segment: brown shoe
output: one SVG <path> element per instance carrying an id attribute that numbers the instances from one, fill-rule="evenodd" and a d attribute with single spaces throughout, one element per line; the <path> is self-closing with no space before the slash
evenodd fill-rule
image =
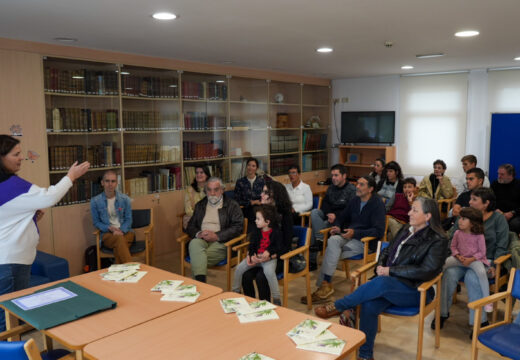
<path id="1" fill-rule="evenodd" d="M 327 304 L 319 306 L 314 309 L 316 315 L 321 318 L 326 319 L 330 318 L 331 317 L 339 315 L 341 313 L 336 309 L 335 304 L 331 302 L 327 303 Z"/>
<path id="2" fill-rule="evenodd" d="M 334 290 L 331 284 L 323 280 L 322 284 L 318 290 L 311 294 L 311 300 L 313 304 L 318 304 L 330 302 L 330 298 L 331 296 L 334 292 Z M 305 296 L 301 297 L 301 303 L 303 304 L 307 304 L 307 298 L 308 297 Z"/>

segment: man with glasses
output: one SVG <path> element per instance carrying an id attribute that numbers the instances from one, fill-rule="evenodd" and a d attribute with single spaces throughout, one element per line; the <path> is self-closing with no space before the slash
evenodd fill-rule
<path id="1" fill-rule="evenodd" d="M 221 179 L 216 177 L 211 177 L 207 182 L 205 186 L 206 197 L 199 201 L 195 206 L 194 212 L 187 226 L 187 233 L 192 239 L 189 244 L 189 252 L 191 260 L 191 267 L 192 275 L 197 281 L 206 282 L 207 270 L 208 266 L 214 266 L 226 258 L 227 252 L 224 243 L 240 235 L 243 230 L 243 217 L 241 209 L 236 201 L 228 197 L 224 196 L 224 185 Z"/>
<path id="2" fill-rule="evenodd" d="M 288 172 L 290 183 L 285 185 L 291 201 L 292 202 L 293 216 L 293 222 L 298 225 L 299 221 L 299 217 L 301 213 L 311 210 L 313 205 L 313 197 L 311 189 L 309 185 L 300 180 L 300 170 L 298 165 L 293 165 L 289 168 Z"/>

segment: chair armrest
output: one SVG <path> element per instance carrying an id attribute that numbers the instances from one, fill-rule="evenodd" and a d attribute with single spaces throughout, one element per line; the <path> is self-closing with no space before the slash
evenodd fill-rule
<path id="1" fill-rule="evenodd" d="M 418 291 L 423 292 L 427 291 L 430 288 L 437 283 L 439 283 L 441 280 L 443 274 L 441 273 L 437 275 L 434 279 L 430 280 L 431 281 L 423 282 L 417 289 Z"/>
<path id="2" fill-rule="evenodd" d="M 325 228 L 321 230 L 320 229 L 320 233 L 324 234 L 322 235 L 327 235 L 332 228 L 333 227 L 327 227 L 329 228 Z"/>
<path id="3" fill-rule="evenodd" d="M 182 235 L 175 240 L 180 243 L 185 243 L 189 240 L 189 236 L 186 234 L 184 234 Z"/>
<path id="4" fill-rule="evenodd" d="M 294 256 L 298 254 L 302 253 L 308 250 L 309 246 L 305 245 L 295 249 L 280 256 L 280 259 L 285 261 L 285 260 L 289 259 Z"/>
<path id="5" fill-rule="evenodd" d="M 246 242 L 242 243 L 236 246 L 232 247 L 232 250 L 235 251 L 241 250 L 243 248 L 249 246 L 250 242 Z"/>
<path id="6" fill-rule="evenodd" d="M 98 229 L 94 231 L 93 234 L 95 236 L 100 236 L 100 230 Z"/>
<path id="7" fill-rule="evenodd" d="M 510 258 L 511 258 L 511 254 L 505 254 L 507 255 L 503 255 L 494 260 L 494 264 L 502 264 L 507 260 Z"/>
<path id="8" fill-rule="evenodd" d="M 354 279 L 360 277 L 360 276 L 376 266 L 378 262 L 374 261 L 361 266 L 362 267 L 357 268 L 355 271 L 351 272 L 351 279 Z"/>
<path id="9" fill-rule="evenodd" d="M 361 242 L 365 243 L 369 243 L 370 241 L 378 239 L 375 237 L 365 237 L 361 239 Z"/>
<path id="10" fill-rule="evenodd" d="M 245 239 L 247 235 L 248 234 L 242 234 L 230 240 L 224 243 L 224 244 L 226 247 L 230 247 L 235 244 Z"/>
<path id="11" fill-rule="evenodd" d="M 499 292 L 501 293 L 496 293 L 486 297 L 474 301 L 467 304 L 468 308 L 473 309 L 481 308 L 489 303 L 493 303 L 506 298 L 509 294 L 506 292 Z"/>
<path id="12" fill-rule="evenodd" d="M 301 217 L 306 217 L 310 216 L 311 212 L 309 211 L 305 211 L 307 212 L 303 212 L 299 214 Z"/>

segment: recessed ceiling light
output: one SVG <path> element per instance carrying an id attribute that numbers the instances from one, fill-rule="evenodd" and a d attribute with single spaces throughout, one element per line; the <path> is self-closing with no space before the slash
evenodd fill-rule
<path id="1" fill-rule="evenodd" d="M 323 47 L 316 49 L 317 52 L 322 53 L 329 53 L 333 51 L 333 49 L 329 47 Z"/>
<path id="2" fill-rule="evenodd" d="M 455 33 L 455 36 L 460 37 L 471 37 L 479 35 L 479 32 L 475 30 L 465 30 L 467 31 L 462 31 Z"/>
<path id="3" fill-rule="evenodd" d="M 223 80 L 216 80 L 217 83 L 225 83 L 225 81 Z"/>
<path id="4" fill-rule="evenodd" d="M 130 73 L 125 71 L 121 71 L 121 75 L 130 75 Z"/>
<path id="5" fill-rule="evenodd" d="M 78 40 L 77 38 L 63 37 L 57 37 L 53 39 L 56 41 L 67 43 L 77 42 Z"/>
<path id="6" fill-rule="evenodd" d="M 515 57 L 514 60 L 516 61 L 520 61 L 520 55 L 519 57 Z"/>
<path id="7" fill-rule="evenodd" d="M 445 56 L 445 54 L 443 53 L 433 53 L 431 54 L 426 54 L 416 55 L 416 58 L 421 59 L 433 58 Z"/>
<path id="8" fill-rule="evenodd" d="M 79 75 L 75 75 L 71 77 L 73 78 L 71 79 L 84 79 L 84 77 Z"/>
<path id="9" fill-rule="evenodd" d="M 174 84 L 170 85 L 169 86 L 169 87 L 174 88 L 175 88 L 178 86 Z"/>
<path id="10" fill-rule="evenodd" d="M 405 65 L 401 67 L 401 69 L 406 70 L 410 70 L 414 68 L 413 66 L 409 65 Z"/>
<path id="11" fill-rule="evenodd" d="M 131 87 L 126 87 L 125 90 L 133 90 L 133 88 Z"/>
<path id="12" fill-rule="evenodd" d="M 177 18 L 177 15 L 167 12 L 157 12 L 159 13 L 155 13 L 151 16 L 155 19 L 160 20 L 172 20 Z"/>
<path id="13" fill-rule="evenodd" d="M 227 65 L 232 64 L 235 62 L 230 60 L 225 60 L 221 62 L 223 63 L 221 64 L 226 64 Z"/>

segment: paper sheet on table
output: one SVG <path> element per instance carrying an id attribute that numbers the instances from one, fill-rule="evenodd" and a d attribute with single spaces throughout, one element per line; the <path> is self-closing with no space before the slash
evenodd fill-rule
<path id="1" fill-rule="evenodd" d="M 52 289 L 29 295 L 15 299 L 11 301 L 25 311 L 35 309 L 43 306 L 62 301 L 63 301 L 74 297 L 78 295 L 62 287 L 59 287 Z"/>

